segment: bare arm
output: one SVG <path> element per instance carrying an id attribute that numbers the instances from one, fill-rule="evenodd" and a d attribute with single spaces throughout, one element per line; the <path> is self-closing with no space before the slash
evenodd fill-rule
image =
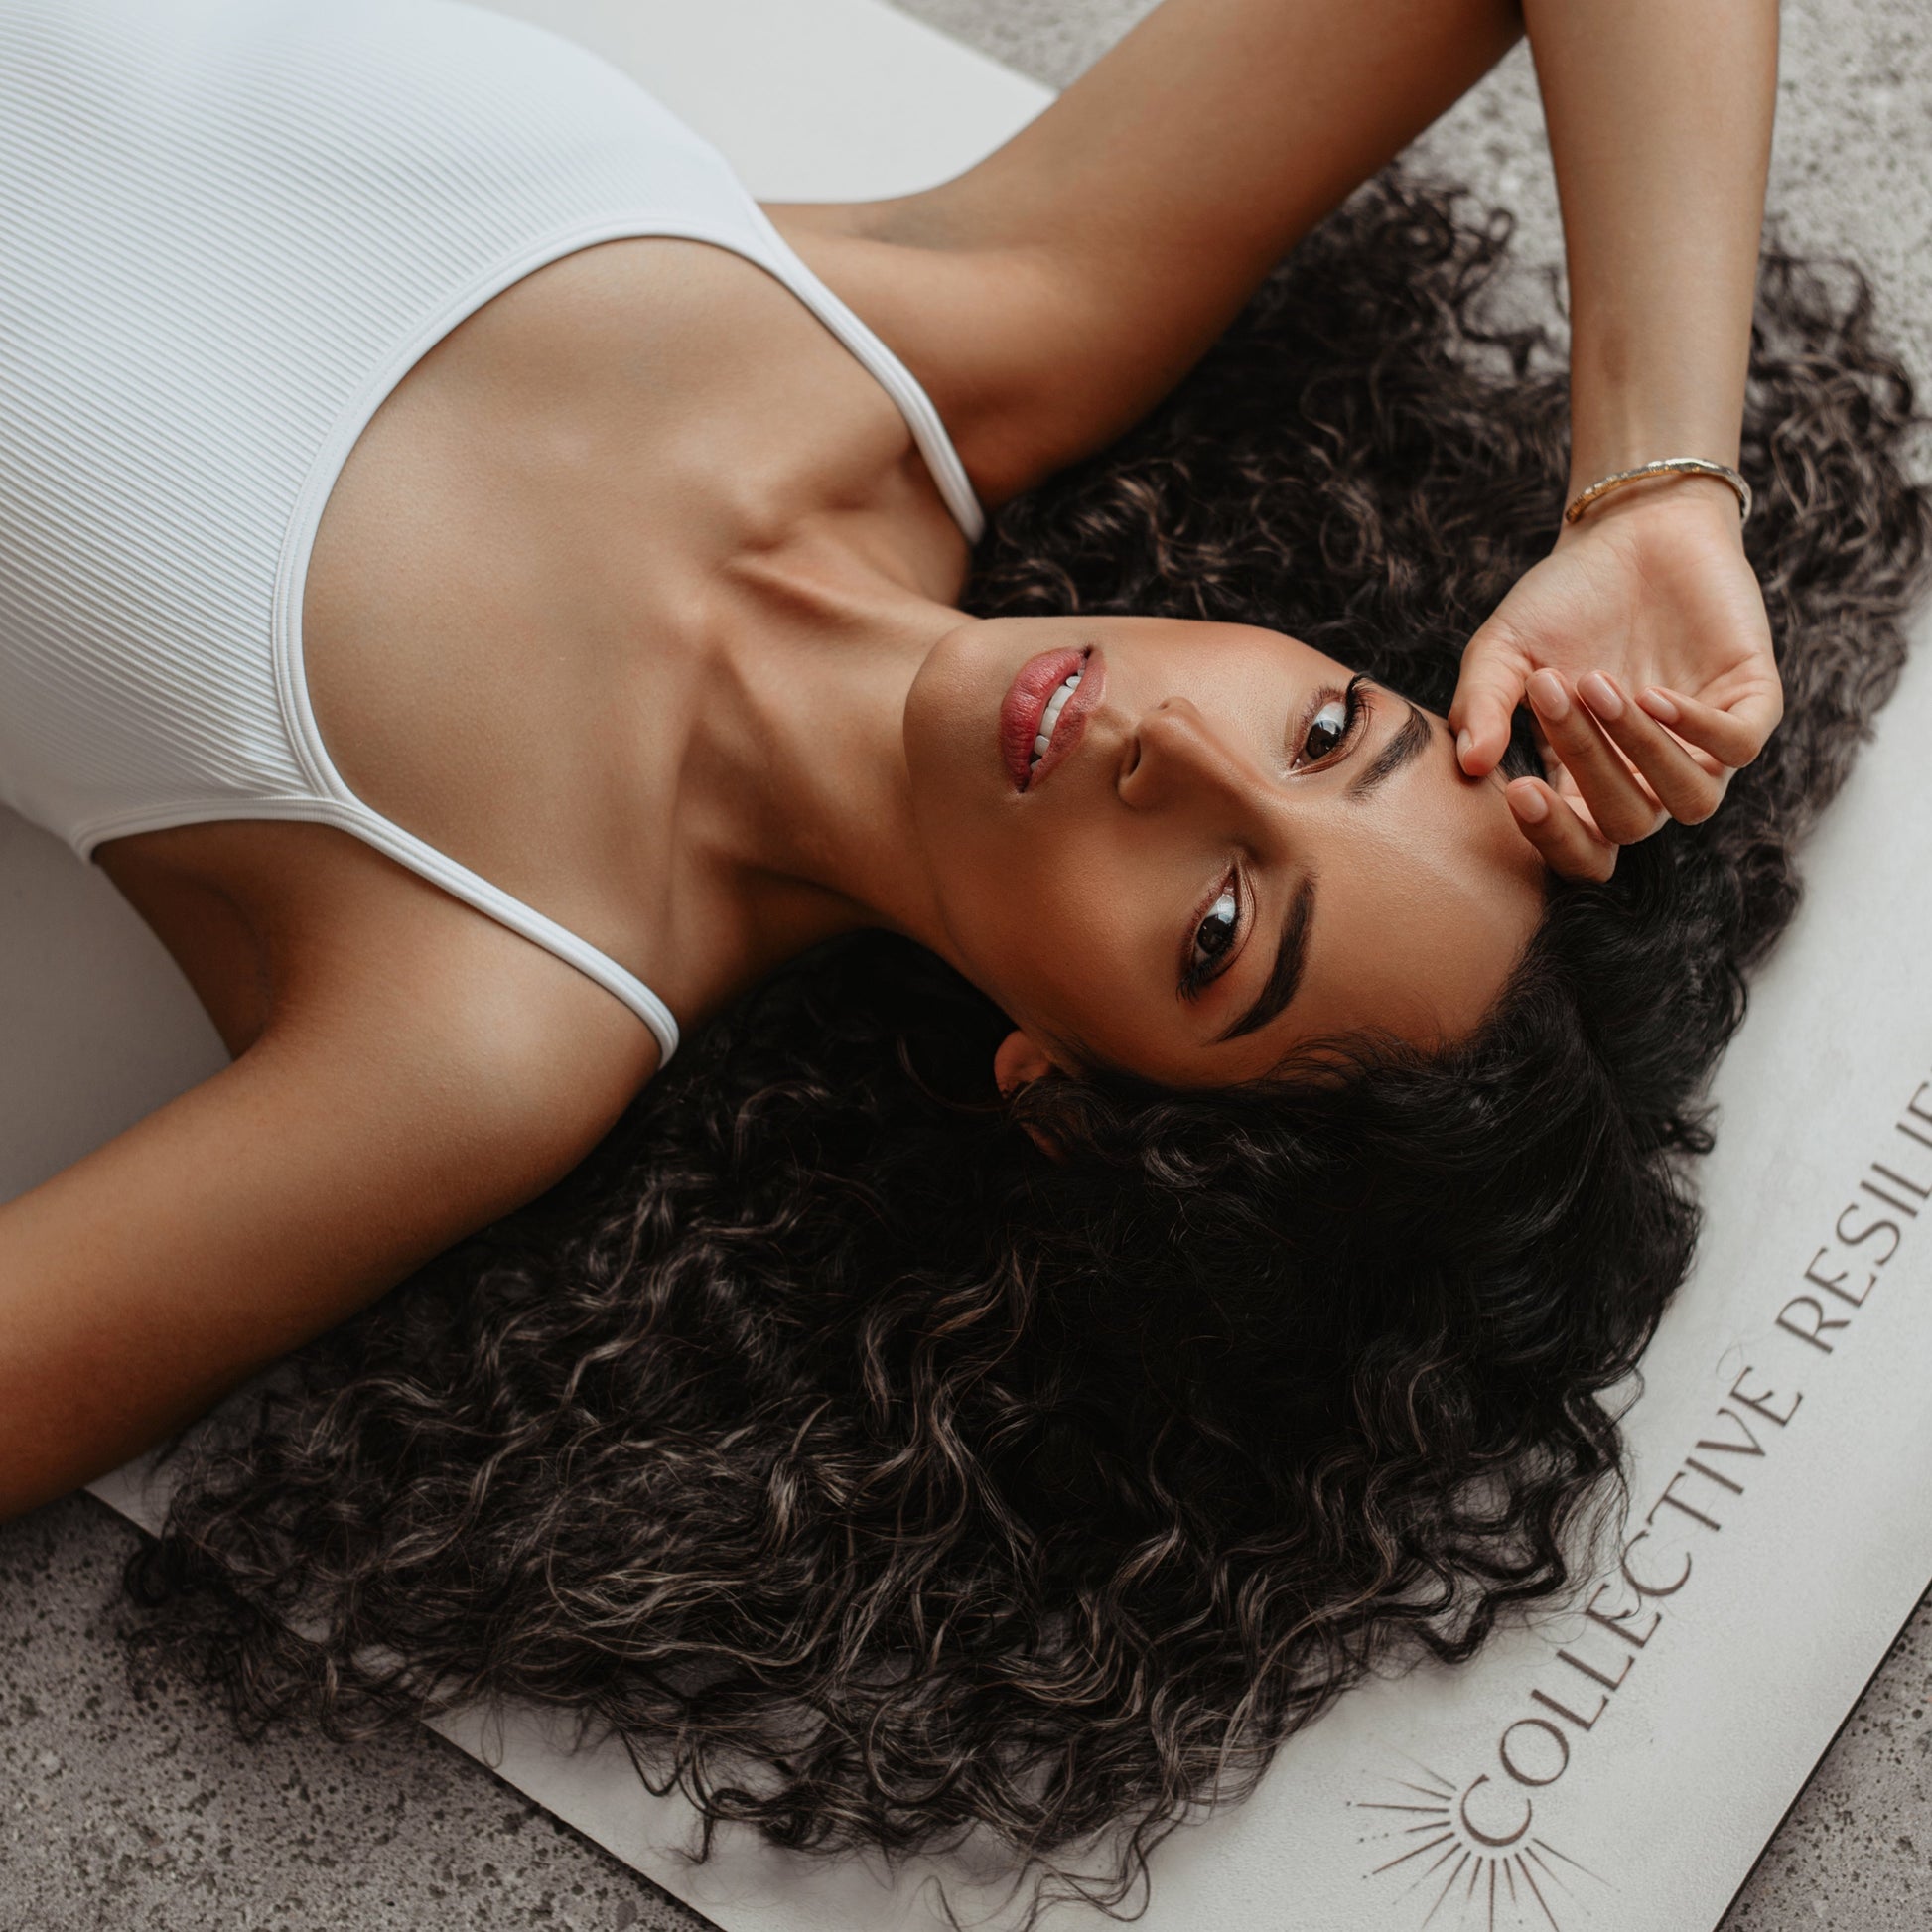
<path id="1" fill-rule="evenodd" d="M 1526 13 L 1562 203 L 1572 306 L 1572 494 L 1605 474 L 1668 455 L 1700 455 L 1734 466 L 1737 458 L 1776 85 L 1778 0 L 1526 0 Z M 1725 484 L 1707 480 L 1633 485 L 1623 496 L 1684 490 L 1735 508 Z"/>
<path id="2" fill-rule="evenodd" d="M 1290 245 L 1442 113 L 1508 50 L 1522 30 L 1515 0 L 1167 0 L 1025 130 L 957 181 L 902 201 L 771 210 L 788 237 L 875 324 L 931 390 L 984 496 L 996 502 L 1110 439 L 1149 410 L 1200 356 Z"/>
<path id="3" fill-rule="evenodd" d="M 1690 456 L 1737 464 L 1776 81 L 1777 0 L 1528 0 L 1527 12 L 1562 202 L 1573 301 L 1571 493 L 1656 457 Z M 1555 532 L 1551 555 L 1526 574 L 1468 644 L 1450 721 L 1463 736 L 1463 767 L 1480 775 L 1503 756 L 1513 710 L 1528 696 L 1544 737 L 1550 785 L 1519 778 L 1509 790 L 1527 835 L 1559 873 L 1601 878 L 1613 868 L 1617 846 L 1645 837 L 1669 816 L 1695 822 L 1716 810 L 1732 771 L 1755 757 L 1782 714 L 1782 694 L 1761 593 L 1743 552 L 1736 500 L 1720 480 L 1679 478 L 1633 483 Z"/>
<path id="4" fill-rule="evenodd" d="M 476 999 L 448 960 L 383 958 L 364 986 L 318 989 L 239 1060 L 0 1211 L 0 1518 L 34 1507 L 123 1460 L 200 1414 L 255 1370 L 357 1310 L 447 1245 L 539 1192 L 586 1154 L 650 1068 L 637 1022 L 589 982 L 525 946 L 531 957 Z"/>

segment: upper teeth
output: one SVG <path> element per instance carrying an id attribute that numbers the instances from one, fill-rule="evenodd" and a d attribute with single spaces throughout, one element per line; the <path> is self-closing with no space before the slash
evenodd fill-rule
<path id="1" fill-rule="evenodd" d="M 1048 700 L 1041 717 L 1039 730 L 1033 744 L 1033 760 L 1036 761 L 1047 750 L 1060 714 L 1067 700 L 1080 681 L 1080 674 L 1076 672 L 1069 675 L 1053 692 Z"/>

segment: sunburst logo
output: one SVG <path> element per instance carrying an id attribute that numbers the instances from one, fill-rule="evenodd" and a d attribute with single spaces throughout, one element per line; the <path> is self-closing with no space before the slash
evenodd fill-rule
<path id="1" fill-rule="evenodd" d="M 1498 1791 L 1487 1773 L 1462 1786 L 1403 1753 L 1406 1772 L 1383 1774 L 1381 1796 L 1348 1801 L 1365 1827 L 1358 1839 L 1371 1863 L 1364 1876 L 1398 1888 L 1390 1902 L 1413 1908 L 1415 1932 L 1566 1932 L 1597 1922 L 1609 1882 L 1534 1829 L 1534 1811 L 1521 1797 Z"/>

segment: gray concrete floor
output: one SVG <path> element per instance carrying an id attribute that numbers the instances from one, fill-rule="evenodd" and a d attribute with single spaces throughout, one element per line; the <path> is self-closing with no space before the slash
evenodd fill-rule
<path id="1" fill-rule="evenodd" d="M 129 1691 L 116 1639 L 115 1577 L 136 1533 L 81 1495 L 0 1528 L 0 1932 L 91 1932 L 103 1928 L 394 1932 L 445 1926 L 703 1932 L 704 1922 L 427 1732 L 352 1750 L 313 1738 L 241 1746 L 204 1698 L 177 1690 L 140 1702 Z M 1923 383 L 1932 367 L 1932 32 L 1919 0 L 1786 0 L 1783 89 L 1770 201 L 1791 246 L 1855 256 L 1874 276 L 1884 319 Z M 1725 1921 L 1726 1932 L 1811 1932 L 1819 1925 L 1888 1932 L 1932 1924 L 1932 1597 L 1927 1598 L 1785 1821 Z M 1532 268 L 1561 261 L 1561 236 L 1530 66 L 1521 51 L 1418 145 L 1418 158 L 1519 211 L 1521 257 Z M 1052 83 L 1067 82 L 1147 10 L 1146 0 L 899 0 L 908 11 Z M 1523 300 L 1547 300 L 1531 274 Z"/>

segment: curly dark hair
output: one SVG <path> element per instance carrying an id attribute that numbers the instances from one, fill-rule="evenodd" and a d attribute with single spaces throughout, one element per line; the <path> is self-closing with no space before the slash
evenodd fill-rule
<path id="1" fill-rule="evenodd" d="M 743 1821 L 786 1848 L 929 1850 L 988 1835 L 1044 1898 L 1061 1885 L 1119 1909 L 1145 1878 L 1145 1853 L 1192 1803 L 1248 1790 L 1281 1742 L 1379 1658 L 1470 1655 L 1505 1610 L 1562 1589 L 1619 1478 L 1618 1400 L 1694 1249 L 1688 1159 L 1709 1146 L 1705 1082 L 1744 1010 L 1745 977 L 1795 909 L 1794 845 L 1839 784 L 1903 662 L 1902 621 L 1932 556 L 1932 507 L 1909 472 L 1917 419 L 1907 375 L 1874 338 L 1863 278 L 1768 249 L 1763 263 L 1742 459 L 1760 505 L 1746 529 L 1787 687 L 1788 719 L 1707 826 L 1672 826 L 1625 854 L 1608 885 L 1560 889 L 1507 992 L 1474 1040 L 1433 1057 L 1370 1040 L 1321 1073 L 1242 1091 L 1167 1093 L 1110 1072 L 1049 1078 L 1003 1102 L 989 1077 L 1003 1017 L 934 958 L 876 934 L 801 959 L 704 1032 L 576 1174 L 537 1203 L 469 1239 L 187 1444 L 164 1535 L 130 1564 L 145 1652 L 189 1660 L 223 1689 L 244 1728 L 303 1717 L 341 1736 L 481 1699 L 533 1700 L 623 1737 L 647 1778 L 681 1786 L 706 1822 Z M 1288 629 L 1440 711 L 1468 634 L 1550 543 L 1566 475 L 1567 393 L 1543 331 L 1494 322 L 1508 217 L 1392 170 L 1305 240 L 1172 398 L 1120 443 L 1005 508 L 978 556 L 968 607 L 986 615 L 1133 611 Z"/>

